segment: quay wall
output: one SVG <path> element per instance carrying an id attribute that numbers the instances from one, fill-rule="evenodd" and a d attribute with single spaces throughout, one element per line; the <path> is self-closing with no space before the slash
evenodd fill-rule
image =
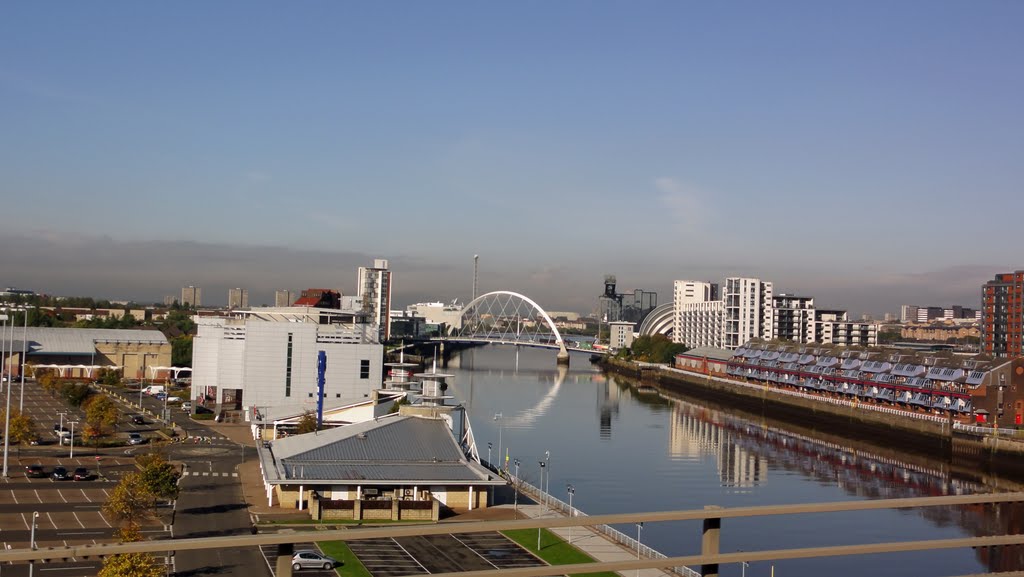
<path id="1" fill-rule="evenodd" d="M 609 371 L 684 397 L 708 401 L 749 414 L 797 426 L 814 434 L 833 436 L 882 447 L 888 447 L 952 464 L 956 471 L 980 477 L 994 475 L 1024 481 L 1024 442 L 999 436 L 967 434 L 953 430 L 953 421 L 920 419 L 905 415 L 884 413 L 846 404 L 831 404 L 822 399 L 783 394 L 773 386 L 737 382 L 727 379 L 667 370 L 616 359 L 605 359 L 601 366 Z"/>

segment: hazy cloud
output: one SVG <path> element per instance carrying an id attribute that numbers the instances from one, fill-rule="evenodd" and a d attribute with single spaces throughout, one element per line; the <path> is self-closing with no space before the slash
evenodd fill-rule
<path id="1" fill-rule="evenodd" d="M 709 215 L 705 204 L 699 191 L 670 177 L 655 178 L 654 186 L 661 194 L 659 200 L 667 211 L 669 217 L 686 232 L 690 232 L 700 227 Z"/>

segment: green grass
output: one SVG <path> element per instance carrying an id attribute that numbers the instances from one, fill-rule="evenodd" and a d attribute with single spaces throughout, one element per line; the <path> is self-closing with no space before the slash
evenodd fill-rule
<path id="1" fill-rule="evenodd" d="M 346 577 L 372 577 L 371 573 L 367 570 L 352 552 L 348 546 L 344 541 L 324 541 L 317 543 L 323 553 L 343 563 L 343 565 L 335 569 L 340 575 L 343 570 Z"/>
<path id="2" fill-rule="evenodd" d="M 540 550 L 537 549 L 537 529 L 503 530 L 504 535 L 539 557 L 552 566 L 559 565 L 594 562 L 595 560 L 578 549 L 569 544 L 553 533 L 545 529 L 541 529 Z M 620 577 L 614 572 L 599 572 L 593 573 L 579 574 L 585 577 Z"/>

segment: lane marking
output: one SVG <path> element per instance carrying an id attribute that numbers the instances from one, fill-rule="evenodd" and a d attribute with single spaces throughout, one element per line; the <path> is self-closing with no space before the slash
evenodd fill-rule
<path id="1" fill-rule="evenodd" d="M 76 521 L 78 522 L 82 529 L 85 529 L 85 526 L 77 515 L 77 513 L 76 512 L 72 512 L 73 515 Z"/>
<path id="2" fill-rule="evenodd" d="M 51 515 L 49 511 L 46 514 L 47 518 L 50 522 L 54 529 L 58 529 L 58 528 L 53 520 Z"/>
<path id="3" fill-rule="evenodd" d="M 20 504 L 18 501 L 16 497 L 15 491 L 13 489 L 9 491 L 11 491 L 12 497 L 14 500 L 15 504 Z"/>
<path id="4" fill-rule="evenodd" d="M 63 496 L 62 492 L 59 488 L 57 491 L 57 492 L 64 502 L 65 503 L 69 502 L 68 501 L 67 498 Z"/>
<path id="5" fill-rule="evenodd" d="M 113 527 L 111 525 L 106 519 L 102 512 L 103 511 L 98 511 L 97 513 L 107 526 L 109 528 Z"/>

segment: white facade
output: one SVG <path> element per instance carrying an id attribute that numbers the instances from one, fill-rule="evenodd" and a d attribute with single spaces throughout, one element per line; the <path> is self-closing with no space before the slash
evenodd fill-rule
<path id="1" fill-rule="evenodd" d="M 320 350 L 326 351 L 327 358 L 324 397 L 324 407 L 334 407 L 368 399 L 381 384 L 383 349 L 371 325 L 354 322 L 359 317 L 351 311 L 297 307 L 278 308 L 274 307 L 239 311 L 220 317 L 193 317 L 199 330 L 193 346 L 193 395 L 214 394 L 218 403 L 225 402 L 227 390 L 241 393 L 241 407 L 249 416 L 254 408 L 293 406 L 303 410 L 315 410 L 317 391 L 317 358 Z"/>
<path id="2" fill-rule="evenodd" d="M 425 319 L 427 324 L 439 325 L 443 324 L 454 329 L 461 329 L 462 323 L 462 305 L 448 304 L 437 302 L 432 302 L 430 303 L 418 303 L 407 306 L 406 312 Z"/>
<path id="3" fill-rule="evenodd" d="M 726 281 L 723 299 L 725 306 L 723 348 L 735 349 L 754 338 L 771 339 L 772 305 L 772 283 L 753 278 L 729 277 Z"/>
<path id="4" fill-rule="evenodd" d="M 379 335 L 378 340 L 382 342 L 387 341 L 390 337 L 390 330 L 389 315 L 391 303 L 391 296 L 392 272 L 388 270 L 388 261 L 384 259 L 375 259 L 373 267 L 359 267 L 358 272 L 356 295 L 362 297 L 364 309 L 370 316 L 370 322 L 379 326 Z"/>
<path id="5" fill-rule="evenodd" d="M 617 321 L 609 323 L 609 347 L 614 350 L 631 347 L 634 338 L 634 323 L 622 321 Z"/>
<path id="6" fill-rule="evenodd" d="M 722 343 L 724 306 L 721 300 L 714 300 L 717 287 L 713 283 L 687 280 L 675 280 L 673 294 L 674 313 L 673 318 L 673 341 L 693 348 L 704 346 L 721 347 Z"/>

